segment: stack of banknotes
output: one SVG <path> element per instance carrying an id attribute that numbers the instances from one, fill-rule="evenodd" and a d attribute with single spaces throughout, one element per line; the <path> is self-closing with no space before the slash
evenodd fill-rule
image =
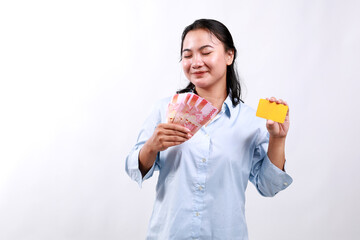
<path id="1" fill-rule="evenodd" d="M 211 103 L 197 95 L 192 93 L 184 93 L 180 94 L 177 94 L 173 96 L 171 101 L 168 106 L 167 115 L 167 122 L 181 125 L 189 129 L 193 135 L 204 125 L 205 125 L 217 114 L 219 110 L 213 106 Z"/>

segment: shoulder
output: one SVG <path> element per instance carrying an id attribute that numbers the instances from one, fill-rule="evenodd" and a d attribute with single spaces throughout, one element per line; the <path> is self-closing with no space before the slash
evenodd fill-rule
<path id="1" fill-rule="evenodd" d="M 233 110 L 237 122 L 241 123 L 242 126 L 246 126 L 253 129 L 262 129 L 266 128 L 266 120 L 262 118 L 256 116 L 256 110 L 250 106 L 244 103 L 240 102 Z"/>
<path id="2" fill-rule="evenodd" d="M 166 98 L 162 98 L 156 101 L 155 102 L 153 105 L 152 110 L 155 111 L 153 110 L 157 111 L 161 111 L 160 112 L 165 110 L 165 112 L 167 108 L 169 103 L 170 103 L 172 97 L 164 97 Z"/>
<path id="3" fill-rule="evenodd" d="M 250 106 L 244 103 L 240 102 L 237 107 L 239 108 L 240 114 L 241 114 L 247 119 L 258 122 L 258 121 L 262 122 L 263 120 L 263 119 L 256 116 L 256 110 Z"/>
<path id="4" fill-rule="evenodd" d="M 171 97 L 166 97 L 157 100 L 152 104 L 150 109 L 148 111 L 148 116 L 149 116 L 147 120 L 152 119 L 158 123 L 163 122 L 166 120 L 166 114 L 169 102 L 171 101 Z"/>
<path id="5" fill-rule="evenodd" d="M 164 106 L 166 105 L 167 106 L 171 100 L 172 96 L 167 96 L 169 97 L 162 98 L 157 101 L 157 104 Z"/>
<path id="6" fill-rule="evenodd" d="M 266 126 L 266 119 L 261 118 L 256 116 L 256 110 L 250 106 L 246 104 L 242 103 L 240 103 L 239 110 L 239 125 L 241 128 L 245 128 L 248 133 L 253 136 L 254 142 L 257 146 L 261 143 L 269 141 L 268 140 L 268 132 Z"/>
<path id="7" fill-rule="evenodd" d="M 239 107 L 239 108 L 242 112 L 247 113 L 252 115 L 254 112 L 254 114 L 256 113 L 255 110 L 256 109 L 254 109 L 250 106 L 242 102 L 240 102 L 237 107 Z"/>

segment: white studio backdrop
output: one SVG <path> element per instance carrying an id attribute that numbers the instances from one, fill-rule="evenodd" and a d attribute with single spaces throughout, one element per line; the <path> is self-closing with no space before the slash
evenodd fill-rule
<path id="1" fill-rule="evenodd" d="M 144 239 L 155 195 L 156 176 L 144 183 L 142 190 L 126 174 L 124 169 L 125 159 L 136 140 L 138 132 L 152 105 L 161 98 L 169 96 L 186 83 L 179 61 L 180 36 L 184 28 L 198 18 L 214 18 L 224 23 L 232 33 L 239 54 L 237 63 L 243 85 L 245 102 L 256 109 L 259 98 L 274 96 L 287 100 L 290 106 L 291 126 L 287 142 L 287 170 L 295 181 L 290 187 L 273 198 L 262 198 L 250 183 L 248 187 L 246 209 L 250 240 L 275 239 L 280 240 L 357 239 L 360 234 L 360 200 L 359 107 L 357 95 L 360 89 L 360 26 L 360 1 L 298 1 L 259 1 L 164 1 L 36 1 L 1 1 L 0 6 L 0 240 L 87 240 Z"/>

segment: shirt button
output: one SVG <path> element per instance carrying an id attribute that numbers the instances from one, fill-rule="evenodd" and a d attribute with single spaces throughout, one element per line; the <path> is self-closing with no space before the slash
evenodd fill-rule
<path id="1" fill-rule="evenodd" d="M 197 188 L 201 191 L 203 189 L 202 186 L 200 186 Z"/>
<path id="2" fill-rule="evenodd" d="M 199 216 L 200 215 L 199 212 L 196 212 L 196 216 Z"/>
<path id="3" fill-rule="evenodd" d="M 202 162 L 206 162 L 206 159 L 204 158 L 203 157 Z"/>
<path id="4" fill-rule="evenodd" d="M 286 182 L 284 182 L 283 185 L 287 186 L 289 184 Z"/>

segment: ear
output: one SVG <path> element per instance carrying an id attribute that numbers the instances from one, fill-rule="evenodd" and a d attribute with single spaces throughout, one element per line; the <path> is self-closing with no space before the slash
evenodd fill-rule
<path id="1" fill-rule="evenodd" d="M 234 57 L 234 50 L 228 50 L 226 53 L 225 59 L 226 57 L 226 63 L 227 65 L 231 65 L 233 63 Z"/>

